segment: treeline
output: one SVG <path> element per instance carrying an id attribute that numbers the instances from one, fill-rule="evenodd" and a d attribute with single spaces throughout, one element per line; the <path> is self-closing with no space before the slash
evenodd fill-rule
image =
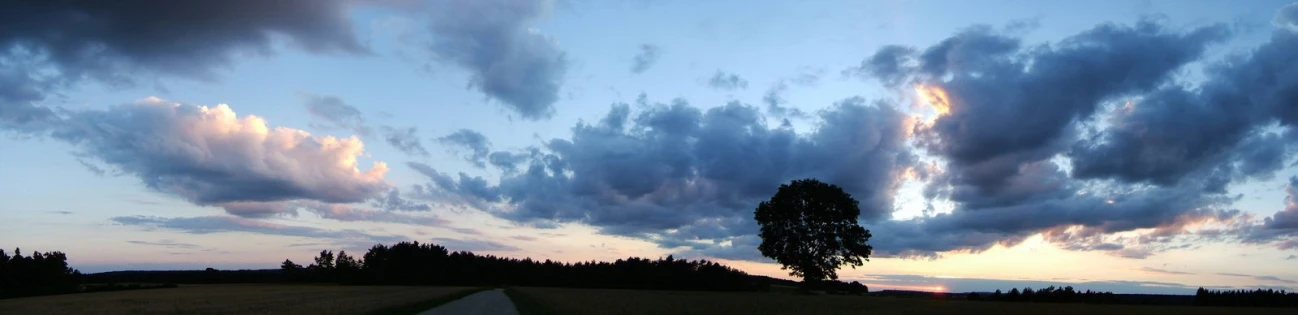
<path id="1" fill-rule="evenodd" d="M 284 280 L 302 282 L 338 282 L 348 284 L 487 286 L 501 286 L 505 285 L 528 286 L 673 290 L 750 290 L 763 288 L 763 282 L 740 271 L 717 263 L 704 260 L 679 260 L 671 256 L 655 260 L 640 258 L 619 259 L 613 262 L 584 262 L 570 263 L 498 257 L 490 255 L 482 256 L 465 251 L 452 252 L 441 246 L 429 243 L 403 242 L 391 246 L 375 245 L 359 259 L 342 252 L 323 251 L 306 267 L 287 260 L 280 265 Z"/>
<path id="2" fill-rule="evenodd" d="M 1199 288 L 1196 293 L 1194 300 L 1194 305 L 1205 306 L 1246 306 L 1269 307 L 1298 307 L 1298 293 L 1288 292 L 1283 290 L 1277 291 L 1272 289 L 1240 290 L 1208 290 L 1203 288 Z"/>
<path id="3" fill-rule="evenodd" d="M 6 298 L 79 292 L 82 276 L 80 272 L 68 267 L 66 254 L 59 252 L 34 252 L 29 256 L 23 256 L 20 249 L 15 249 L 11 257 L 4 250 L 0 250 L 0 298 Z"/>
<path id="4" fill-rule="evenodd" d="M 203 270 L 122 271 L 97 273 L 84 275 L 85 283 L 127 283 L 188 284 L 217 284 L 240 283 L 275 283 L 284 281 L 280 271 L 275 269 L 249 270 L 220 270 L 212 268 L 207 268 Z"/>
<path id="5" fill-rule="evenodd" d="M 1079 292 L 1070 286 L 1059 288 L 1051 286 L 1049 287 L 1035 290 L 1029 287 L 1022 290 L 1013 287 L 1007 294 L 998 289 L 993 293 L 984 295 L 976 293 L 970 293 L 965 297 L 970 300 L 1002 301 L 1009 302 L 1039 302 L 1072 303 L 1116 304 L 1121 302 L 1116 295 L 1111 292 L 1101 292 L 1088 290 L 1083 292 Z"/>
<path id="6" fill-rule="evenodd" d="M 224 270 L 120 271 L 91 274 L 85 277 L 89 283 L 177 283 L 184 284 L 292 282 L 299 283 L 335 283 L 359 285 L 388 285 L 535 286 L 674 290 L 766 290 L 774 286 L 799 287 L 800 282 L 753 275 L 706 260 L 681 260 L 670 256 L 658 259 L 630 258 L 609 262 L 588 261 L 571 263 L 499 257 L 490 255 L 481 256 L 467 251 L 450 251 L 434 243 L 402 242 L 394 245 L 375 245 L 359 257 L 346 252 L 323 251 L 304 265 L 287 259 L 282 262 L 279 269 L 253 270 Z M 811 288 L 833 294 L 860 294 L 868 292 L 868 288 L 858 282 L 821 281 Z"/>

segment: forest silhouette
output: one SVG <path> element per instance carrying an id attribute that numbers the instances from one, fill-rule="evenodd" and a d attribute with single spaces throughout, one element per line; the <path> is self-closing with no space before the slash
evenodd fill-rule
<path id="1" fill-rule="evenodd" d="M 336 283 L 350 285 L 442 285 L 465 286 L 529 286 L 591 288 L 714 291 L 765 291 L 774 286 L 799 286 L 796 281 L 753 275 L 712 261 L 676 259 L 672 256 L 656 259 L 632 257 L 609 262 L 603 261 L 562 262 L 480 255 L 467 251 L 452 251 L 433 243 L 402 242 L 391 245 L 377 244 L 358 258 L 344 252 L 322 251 L 305 266 L 287 259 L 280 264 L 280 269 L 250 270 L 221 270 L 213 269 L 186 271 L 118 271 L 87 275 L 86 281 L 92 283 L 122 283 L 127 282 L 211 284 L 222 283 Z M 858 282 L 829 281 L 816 282 L 817 289 L 833 293 L 867 293 L 869 288 Z"/>
<path id="2" fill-rule="evenodd" d="M 68 266 L 66 254 L 56 251 L 23 255 L 17 249 L 12 256 L 0 249 L 0 298 L 131 289 L 174 287 L 178 284 L 256 283 L 334 283 L 348 285 L 520 286 L 668 290 L 742 291 L 768 291 L 775 286 L 796 287 L 803 284 L 796 281 L 753 275 L 712 261 L 676 259 L 672 256 L 656 259 L 630 257 L 610 262 L 603 261 L 561 262 L 479 255 L 466 251 L 451 251 L 432 243 L 402 242 L 391 245 L 374 245 L 363 255 L 353 256 L 344 252 L 322 251 L 305 266 L 286 259 L 279 269 L 231 270 L 118 271 L 84 275 Z M 887 296 L 948 299 L 959 298 L 982 301 L 1064 303 L 1298 307 L 1298 293 L 1273 290 L 1199 290 L 1195 296 L 1141 295 L 1075 290 L 1071 287 L 1058 287 L 1013 289 L 1007 292 L 958 294 L 952 293 L 889 291 L 869 293 L 868 288 L 860 283 L 829 280 L 813 283 L 815 290 L 831 294 L 865 294 Z"/>
<path id="3" fill-rule="evenodd" d="M 0 298 L 18 297 L 42 295 L 72 293 L 80 291 L 82 276 L 80 272 L 69 267 L 67 263 L 67 256 L 61 252 L 34 252 L 28 256 L 21 256 L 21 249 L 15 249 L 13 256 L 9 256 L 4 250 L 0 249 Z"/>

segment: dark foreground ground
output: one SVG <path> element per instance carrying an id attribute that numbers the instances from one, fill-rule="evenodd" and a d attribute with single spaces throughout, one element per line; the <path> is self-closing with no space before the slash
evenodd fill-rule
<path id="1" fill-rule="evenodd" d="M 1135 314 L 1296 314 L 1292 308 L 1219 308 L 1207 307 L 989 302 L 890 297 L 837 295 L 803 295 L 786 291 L 760 292 L 717 292 L 539 288 L 508 288 L 507 293 L 522 315 L 651 314 L 1019 314 L 1089 314 L 1112 315 Z M 73 294 L 0 300 L 0 314 L 413 314 L 432 309 L 434 305 L 465 295 L 475 289 L 458 287 L 350 286 L 321 285 L 234 284 L 230 285 L 182 285 L 178 288 Z"/>
<path id="2" fill-rule="evenodd" d="M 394 308 L 451 297 L 471 289 L 458 287 L 349 286 L 317 285 L 232 284 L 228 285 L 182 285 L 176 288 L 73 294 L 9 299 L 0 300 L 0 314 L 368 314 L 376 312 L 385 313 Z M 427 308 L 415 307 L 416 312 Z"/>
<path id="3" fill-rule="evenodd" d="M 827 295 L 810 296 L 788 293 L 654 291 L 629 290 L 540 288 L 517 288 L 510 291 L 511 296 L 525 315 L 567 314 L 571 315 L 618 314 L 624 315 L 655 314 L 897 314 L 1061 314 L 1113 315 L 1134 314 L 1144 315 L 1161 314 L 1296 314 L 1293 308 L 1226 308 L 1178 306 L 1109 305 L 1038 303 L 992 302 L 885 297 Z"/>

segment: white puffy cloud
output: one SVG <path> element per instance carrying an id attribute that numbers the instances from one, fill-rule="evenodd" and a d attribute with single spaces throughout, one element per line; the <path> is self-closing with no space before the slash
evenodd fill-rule
<path id="1" fill-rule="evenodd" d="M 55 137 L 75 144 L 84 156 L 96 158 L 126 174 L 135 176 L 151 189 L 179 196 L 196 204 L 223 207 L 229 213 L 242 216 L 261 216 L 295 211 L 285 201 L 308 200 L 330 203 L 360 202 L 381 196 L 390 186 L 383 178 L 388 169 L 384 162 L 376 162 L 367 170 L 360 169 L 358 159 L 364 151 L 364 144 L 355 136 L 344 138 L 314 136 L 302 130 L 269 126 L 263 118 L 252 115 L 238 116 L 228 105 L 206 106 L 177 103 L 151 97 L 132 104 L 114 106 L 104 110 L 79 111 L 69 114 L 54 132 Z"/>

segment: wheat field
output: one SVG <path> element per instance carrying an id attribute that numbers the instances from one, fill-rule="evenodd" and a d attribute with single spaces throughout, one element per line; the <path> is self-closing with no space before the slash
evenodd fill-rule
<path id="1" fill-rule="evenodd" d="M 405 305 L 452 295 L 471 288 L 453 287 L 352 286 L 319 285 L 235 284 L 231 285 L 183 285 L 178 288 L 58 295 L 0 300 L 0 313 L 7 314 L 365 314 L 396 306 Z"/>
<path id="2" fill-rule="evenodd" d="M 1005 314 L 1094 314 L 1111 315 L 1134 314 L 1144 315 L 1159 314 L 1295 314 L 1294 309 L 1256 308 L 1218 308 L 1179 306 L 1153 306 L 988 302 L 857 296 L 819 295 L 814 296 L 772 292 L 709 292 L 539 288 L 514 288 L 515 303 L 528 315 L 566 314 L 571 315 L 709 314 L 742 314 L 765 315 L 804 314 Z"/>

